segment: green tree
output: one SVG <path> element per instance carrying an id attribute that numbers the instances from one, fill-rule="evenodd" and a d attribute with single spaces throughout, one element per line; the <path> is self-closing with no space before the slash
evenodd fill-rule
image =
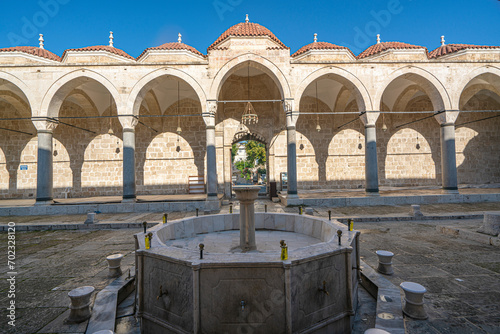
<path id="1" fill-rule="evenodd" d="M 232 144 L 231 151 L 231 155 L 232 163 L 234 163 L 234 159 L 237 153 L 238 149 L 238 144 Z"/>
<path id="2" fill-rule="evenodd" d="M 265 145 L 261 143 L 254 141 L 248 141 L 246 144 L 247 163 L 251 163 L 253 168 L 257 166 L 264 166 L 266 163 L 266 152 Z"/>

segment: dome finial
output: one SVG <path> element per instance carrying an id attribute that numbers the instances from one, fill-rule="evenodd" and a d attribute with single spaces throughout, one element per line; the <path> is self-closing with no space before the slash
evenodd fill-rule
<path id="1" fill-rule="evenodd" d="M 381 34 L 377 34 L 377 44 L 379 44 L 381 42 L 380 35 Z"/>
<path id="2" fill-rule="evenodd" d="M 114 47 L 113 45 L 114 35 L 113 37 L 113 33 L 114 32 L 110 31 L 109 40 L 109 45 L 110 47 Z"/>
<path id="3" fill-rule="evenodd" d="M 314 33 L 314 42 L 317 42 L 317 33 Z"/>
<path id="4" fill-rule="evenodd" d="M 245 22 L 248 23 L 249 22 L 249 18 L 247 13 L 246 15 Z"/>
<path id="5" fill-rule="evenodd" d="M 444 46 L 445 44 L 445 36 L 443 36 L 445 35 L 441 36 L 441 46 Z"/>
<path id="6" fill-rule="evenodd" d="M 178 33 L 178 43 L 181 43 L 182 41 L 182 37 L 181 33 Z"/>
<path id="7" fill-rule="evenodd" d="M 40 49 L 44 49 L 44 41 L 43 34 L 39 34 L 39 47 Z"/>

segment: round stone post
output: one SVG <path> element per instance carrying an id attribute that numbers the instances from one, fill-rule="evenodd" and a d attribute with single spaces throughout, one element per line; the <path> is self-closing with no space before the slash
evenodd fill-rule
<path id="1" fill-rule="evenodd" d="M 71 323 L 80 323 L 90 318 L 91 314 L 90 303 L 91 305 L 90 297 L 94 291 L 94 287 L 90 286 L 83 286 L 70 291 L 68 295 L 71 301 L 70 308 L 70 314 L 67 320 Z"/>
<path id="2" fill-rule="evenodd" d="M 261 186 L 234 186 L 233 189 L 235 191 L 236 197 L 240 203 L 240 246 L 242 251 L 247 251 L 256 250 L 255 233 L 255 221 L 254 202 L 257 197 Z"/>
<path id="3" fill-rule="evenodd" d="M 136 197 L 136 185 L 135 162 L 135 128 L 124 128 L 123 131 L 123 201 L 135 201 Z"/>
<path id="4" fill-rule="evenodd" d="M 208 101 L 208 112 L 203 115 L 204 120 L 206 125 L 206 134 L 207 156 L 207 198 L 217 198 L 217 167 L 216 154 L 215 131 L 215 115 L 217 108 L 217 101 Z"/>
<path id="5" fill-rule="evenodd" d="M 455 122 L 459 114 L 459 111 L 446 111 L 435 114 L 435 118 L 441 126 L 440 131 L 441 157 L 442 177 L 442 185 L 443 191 L 450 193 L 458 193 L 458 183 L 456 161 L 455 132 Z"/>
<path id="6" fill-rule="evenodd" d="M 365 112 L 360 115 L 360 118 L 363 123 L 365 127 L 365 177 L 366 183 L 365 190 L 367 194 L 375 195 L 379 195 L 378 168 L 378 163 L 376 139 L 376 130 L 375 123 L 378 118 L 380 113 L 371 111 L 373 112 Z"/>

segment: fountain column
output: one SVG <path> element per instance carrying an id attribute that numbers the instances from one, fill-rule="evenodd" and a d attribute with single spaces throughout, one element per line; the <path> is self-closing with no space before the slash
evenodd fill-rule
<path id="1" fill-rule="evenodd" d="M 243 252 L 257 250 L 255 238 L 255 219 L 254 202 L 257 197 L 261 186 L 233 186 L 233 190 L 235 191 L 236 197 L 240 202 L 240 247 Z"/>

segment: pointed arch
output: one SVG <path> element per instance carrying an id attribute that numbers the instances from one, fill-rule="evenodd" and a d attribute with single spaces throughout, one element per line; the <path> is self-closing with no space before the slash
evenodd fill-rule
<path id="1" fill-rule="evenodd" d="M 278 66 L 268 59 L 253 53 L 247 53 L 238 56 L 230 60 L 223 65 L 216 74 L 212 82 L 209 95 L 210 99 L 216 100 L 225 81 L 232 73 L 248 62 L 249 62 L 249 65 L 260 70 L 271 77 L 280 91 L 282 99 L 291 98 L 291 93 L 289 84 L 282 70 Z"/>
<path id="2" fill-rule="evenodd" d="M 319 69 L 311 73 L 301 81 L 295 93 L 295 96 L 299 103 L 307 87 L 316 80 L 324 76 L 333 75 L 334 79 L 343 84 L 352 91 L 355 96 L 358 106 L 360 111 L 373 110 L 373 107 L 369 93 L 365 86 L 357 76 L 346 70 L 335 66 L 328 66 Z"/>
<path id="3" fill-rule="evenodd" d="M 43 98 L 40 110 L 36 115 L 37 116 L 57 117 L 61 106 L 68 94 L 74 89 L 90 80 L 92 80 L 102 85 L 111 95 L 117 107 L 118 113 L 122 108 L 122 99 L 115 85 L 104 76 L 94 71 L 82 68 L 71 72 L 64 75 L 55 81 L 48 89 Z"/>
<path id="4" fill-rule="evenodd" d="M 164 77 L 172 76 L 184 81 L 195 91 L 201 105 L 201 112 L 203 113 L 206 108 L 206 95 L 200 84 L 189 74 L 181 70 L 170 67 L 165 67 L 153 71 L 142 77 L 134 86 L 127 99 L 127 105 L 129 109 L 127 113 L 135 115 L 139 115 L 140 106 L 148 91 L 160 82 Z"/>
<path id="5" fill-rule="evenodd" d="M 384 94 L 391 83 L 400 78 L 407 79 L 419 84 L 432 101 L 435 111 L 444 110 L 452 110 L 452 105 L 450 96 L 442 83 L 436 76 L 428 71 L 421 68 L 409 65 L 398 69 L 388 75 L 386 79 L 374 97 L 373 102 L 373 106 L 379 110 L 381 107 L 382 99 Z"/>

